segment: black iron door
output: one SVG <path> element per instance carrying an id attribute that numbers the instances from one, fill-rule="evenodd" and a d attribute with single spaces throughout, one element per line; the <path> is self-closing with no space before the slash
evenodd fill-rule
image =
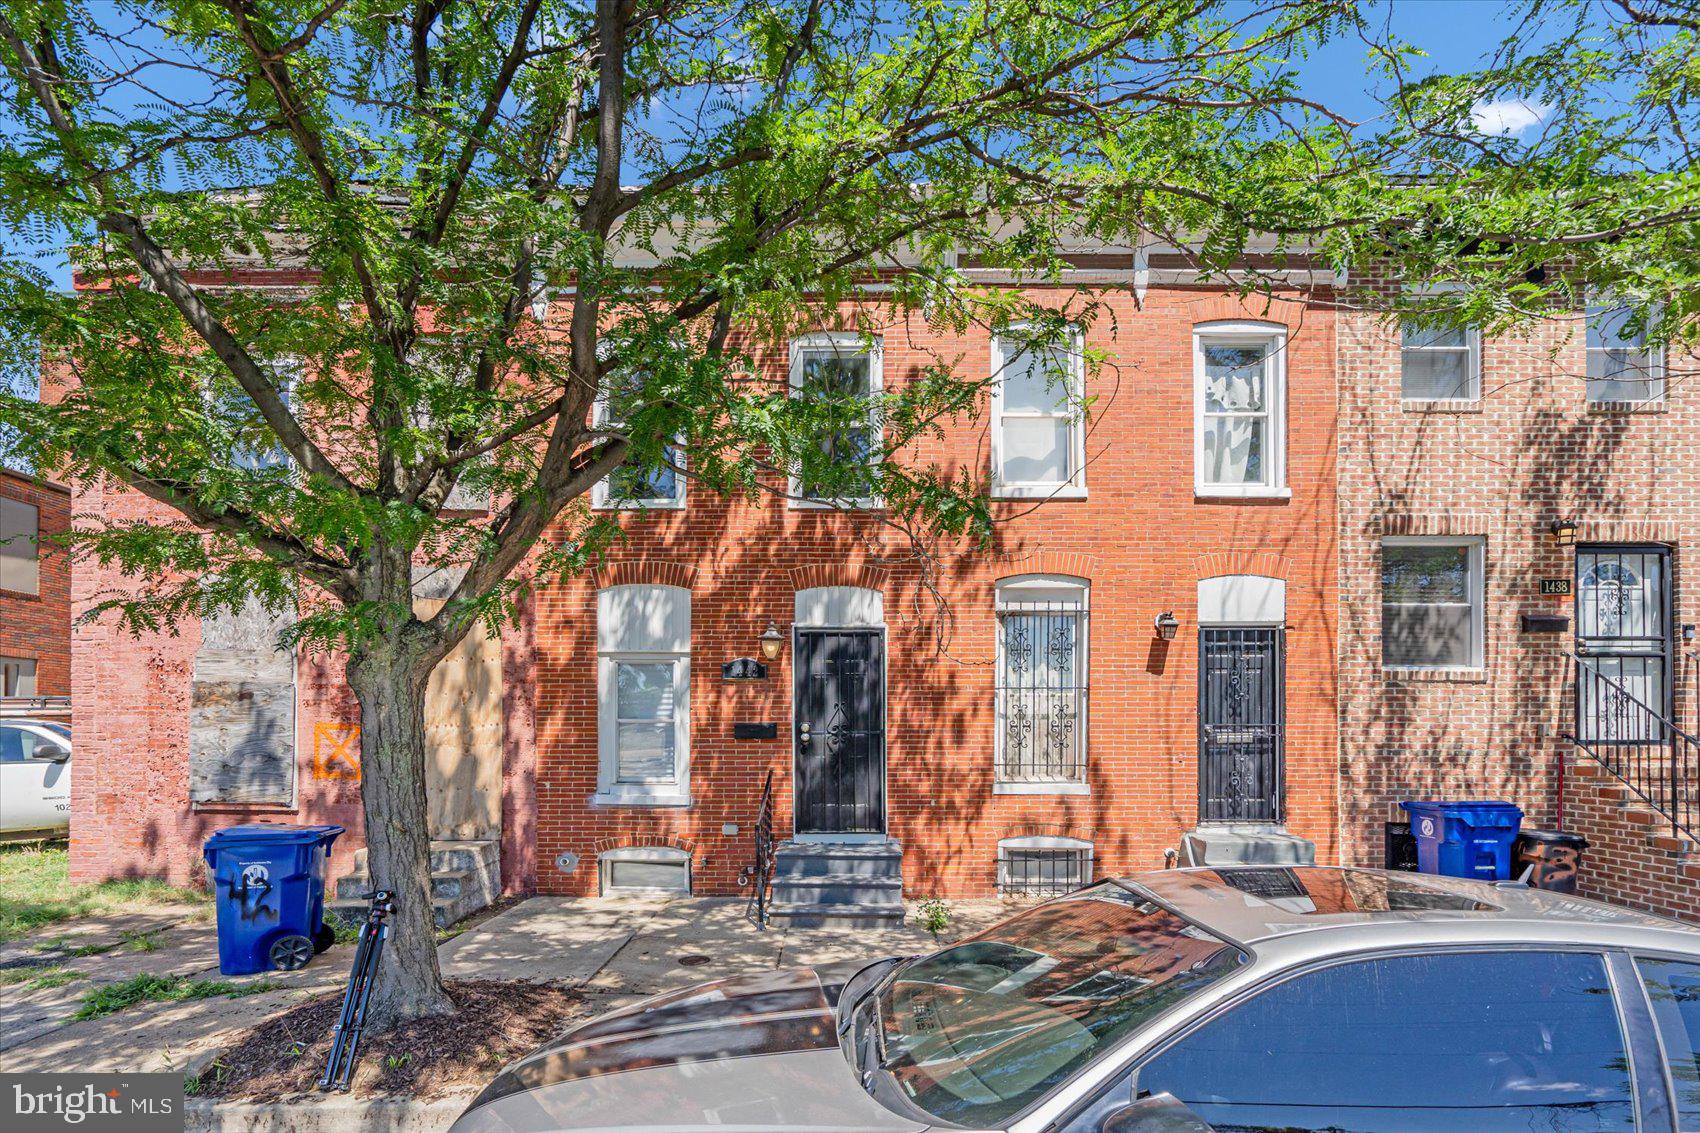
<path id="1" fill-rule="evenodd" d="M 796 832 L 803 834 L 883 834 L 885 829 L 885 680 L 882 630 L 798 630 L 795 667 Z"/>
<path id="2" fill-rule="evenodd" d="M 1284 638 L 1280 628 L 1205 628 L 1200 630 L 1200 822 L 1280 822 L 1283 816 Z"/>
<path id="3" fill-rule="evenodd" d="M 1604 680 L 1582 682 L 1578 689 L 1578 721 L 1581 737 L 1587 741 L 1636 743 L 1662 738 L 1658 717 L 1671 717 L 1670 655 L 1672 651 L 1670 551 L 1661 545 L 1583 545 L 1577 547 L 1575 601 L 1577 651 Z"/>

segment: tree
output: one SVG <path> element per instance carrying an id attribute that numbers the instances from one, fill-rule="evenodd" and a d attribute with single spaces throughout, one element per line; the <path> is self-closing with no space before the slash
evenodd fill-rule
<path id="1" fill-rule="evenodd" d="M 877 463 L 842 460 L 847 415 L 866 406 L 827 389 L 802 398 L 750 377 L 746 344 L 820 326 L 870 326 L 865 284 L 880 271 L 880 305 L 956 325 L 1091 318 L 1089 297 L 1065 313 L 969 282 L 954 253 L 1055 278 L 1063 235 L 1127 244 L 1154 232 L 1194 246 L 1205 269 L 1226 269 L 1257 232 L 1274 234 L 1276 254 L 1306 250 L 1340 260 L 1369 241 L 1414 261 L 1427 254 L 1418 217 L 1470 217 L 1441 188 L 1388 192 L 1387 172 L 1415 168 L 1468 132 L 1446 117 L 1471 84 L 1403 84 L 1401 48 L 1379 43 L 1370 58 L 1414 110 L 1370 133 L 1301 94 L 1294 68 L 1329 39 L 1370 33 L 1348 0 L 963 0 L 895 6 L 846 0 L 596 0 L 3 0 L 0 9 L 5 138 L 0 144 L 0 222 L 36 243 L 73 242 L 86 287 L 69 296 L 17 260 L 0 267 L 0 336 L 17 353 L 43 342 L 75 384 L 50 404 L 0 396 L 0 421 L 37 464 L 139 491 L 182 516 L 175 525 L 109 523 L 77 532 L 77 552 L 118 566 L 136 585 L 100 608 L 140 632 L 258 600 L 275 609 L 301 602 L 294 644 L 343 652 L 362 715 L 363 802 L 374 882 L 402 894 L 374 1022 L 447 1011 L 429 925 L 422 701 L 429 672 L 475 624 L 498 625 L 529 586 L 593 562 L 619 531 L 583 499 L 611 471 L 672 466 L 711 492 L 783 492 L 793 467 L 825 498 L 883 497 L 887 519 L 922 534 L 983 538 L 991 522 L 974 479 L 905 459 L 914 440 L 976 404 L 986 378 L 939 365 L 879 397 L 884 433 Z M 437 614 L 414 613 L 415 574 L 447 568 L 459 582 Z M 289 268 L 277 289 L 223 288 L 220 272 Z M 445 507 L 470 493 L 489 498 L 488 509 Z M 1506 163 L 1502 146 L 1463 159 Z"/>

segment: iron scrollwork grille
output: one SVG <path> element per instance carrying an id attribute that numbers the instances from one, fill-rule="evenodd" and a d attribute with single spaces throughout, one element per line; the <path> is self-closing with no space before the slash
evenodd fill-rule
<path id="1" fill-rule="evenodd" d="M 1021 603 L 998 612 L 1000 643 L 997 693 L 997 780 L 1013 784 L 1083 784 L 1085 780 L 1085 714 L 1087 687 L 1084 678 L 1085 609 L 1073 603 Z"/>
<path id="2" fill-rule="evenodd" d="M 1000 850 L 998 885 L 999 894 L 1047 897 L 1063 896 L 1089 884 L 1092 878 L 1092 850 L 1088 848 L 1007 848 Z"/>

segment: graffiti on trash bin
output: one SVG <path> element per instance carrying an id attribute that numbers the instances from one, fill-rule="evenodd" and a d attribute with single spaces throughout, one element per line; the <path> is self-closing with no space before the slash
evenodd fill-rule
<path id="1" fill-rule="evenodd" d="M 271 890 L 269 862 L 244 863 L 236 894 L 240 899 L 238 903 L 241 919 L 246 922 L 277 919 L 279 914 L 277 907 L 268 903 L 266 899 Z"/>

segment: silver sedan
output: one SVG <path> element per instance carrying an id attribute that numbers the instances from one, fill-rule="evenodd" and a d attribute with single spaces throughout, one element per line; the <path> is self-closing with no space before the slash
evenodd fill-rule
<path id="1" fill-rule="evenodd" d="M 1017 1133 L 1202 1133 L 1206 1131 L 1475 1131 L 1660 1131 L 1700 1128 L 1700 935 L 1671 920 L 1520 886 L 1349 868 L 1171 870 L 1104 882 L 1029 910 L 976 937 L 929 955 L 885 959 L 856 970 L 790 970 L 712 983 L 652 999 L 585 1024 L 504 1070 L 462 1115 L 453 1133 L 543 1133 L 554 1130 L 919 1132 L 928 1129 L 1008 1130 Z"/>

